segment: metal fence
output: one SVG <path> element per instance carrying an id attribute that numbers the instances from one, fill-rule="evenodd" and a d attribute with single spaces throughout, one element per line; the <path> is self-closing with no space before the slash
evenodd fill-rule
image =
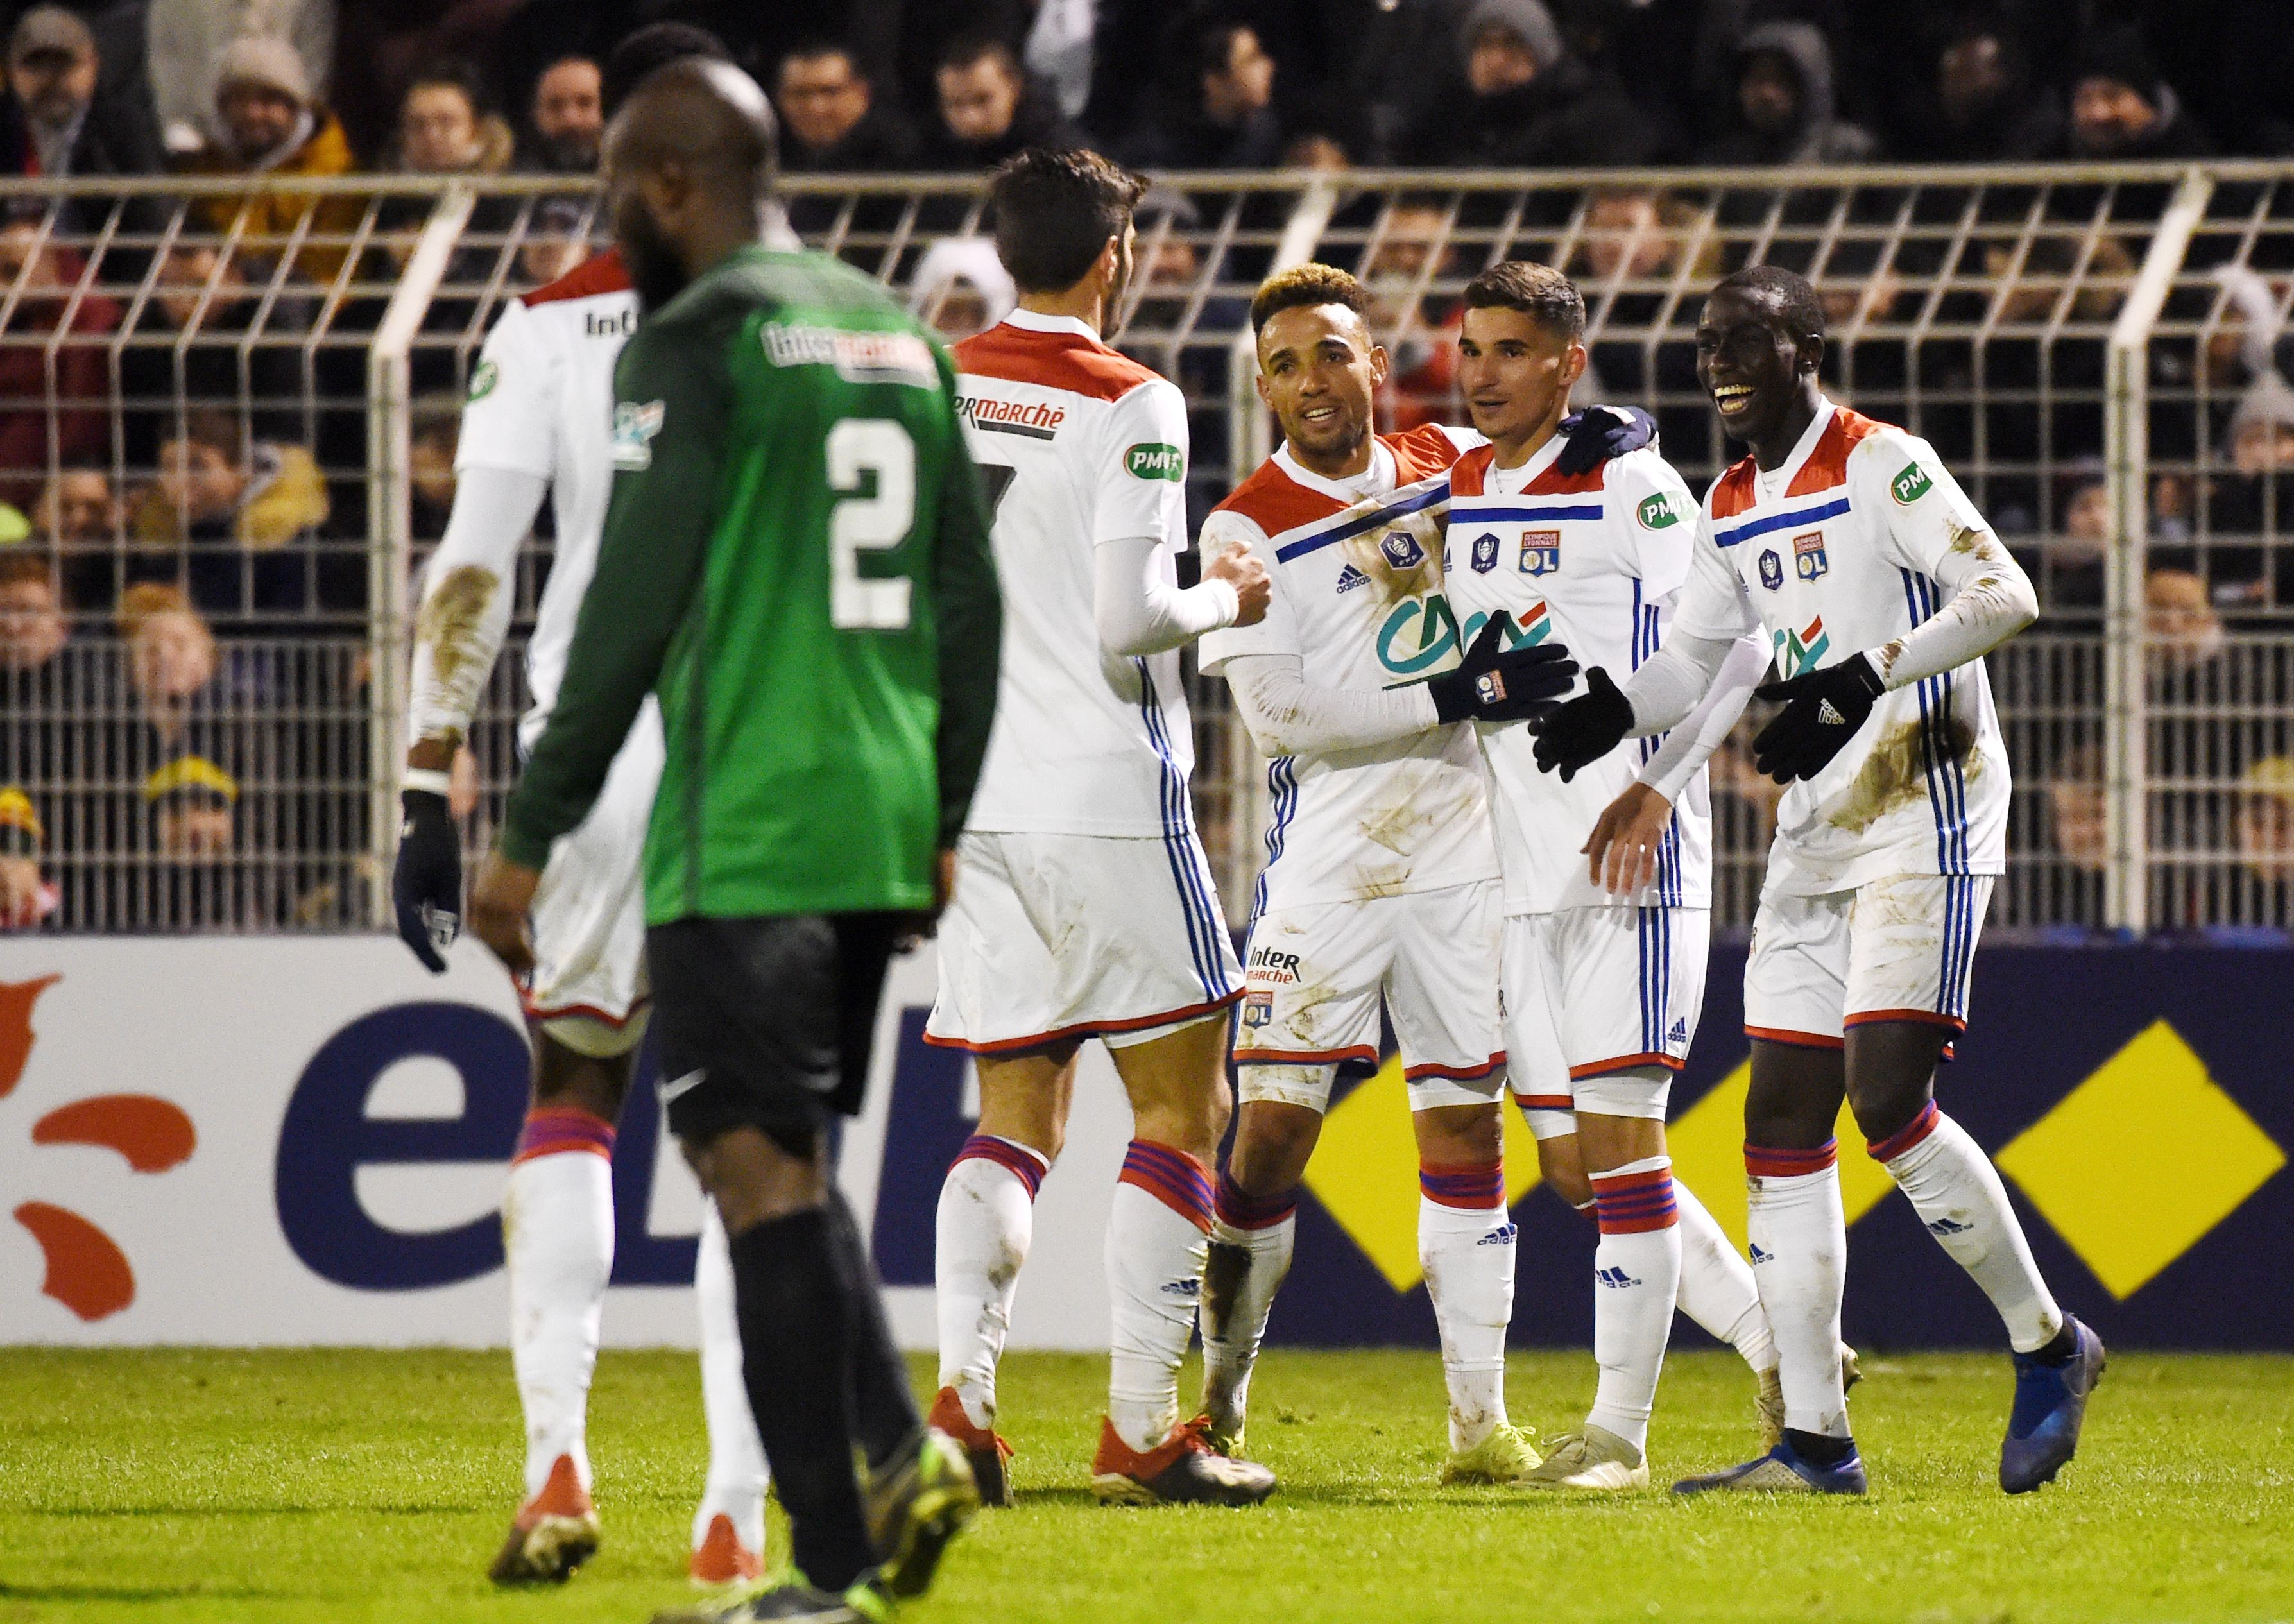
<path id="1" fill-rule="evenodd" d="M 1316 256 L 1361 273 L 1395 366 L 1380 410 L 1386 426 L 1466 418 L 1453 381 L 1458 296 L 1476 270 L 1509 256 L 1562 265 L 1587 294 L 1591 377 L 1581 397 L 1637 402 L 1657 416 L 1665 452 L 1700 489 L 1729 456 L 1693 376 L 1693 325 L 1712 280 L 1747 263 L 1785 264 L 1817 283 L 1833 329 L 1825 380 L 1835 397 L 1928 436 L 2040 582 L 2045 619 L 1991 662 L 2020 787 L 1994 923 L 2036 929 L 2286 925 L 2294 869 L 2294 168 L 2229 163 L 2199 167 L 1615 172 L 1578 176 L 1402 173 L 1168 177 L 1148 195 L 1119 345 L 1180 383 L 1192 414 L 1191 503 L 1198 517 L 1271 449 L 1271 425 L 1254 395 L 1247 301 L 1269 271 Z M 321 771 L 305 753 L 278 757 L 294 816 L 240 812 L 230 859 L 264 879 L 184 922 L 151 899 L 58 914 L 69 928 L 327 927 L 382 921 L 399 752 L 412 582 L 449 508 L 459 405 L 484 335 L 503 303 L 575 264 L 599 231 L 594 198 L 548 179 L 450 184 L 375 178 L 251 194 L 225 183 L 10 183 L 0 197 L 0 490 L 30 521 L 23 552 L 50 558 L 88 646 L 73 658 L 133 666 L 122 597 L 174 588 L 231 654 L 281 673 L 256 692 L 336 743 Z M 1008 296 L 984 241 L 977 178 L 792 180 L 783 207 L 801 236 L 884 281 L 954 337 L 996 316 Z M 1249 894 L 1265 816 L 1261 766 L 1215 683 L 1198 683 L 1199 811 L 1232 908 Z M 1735 743 L 1715 761 L 1720 921 L 1748 922 L 1774 805 Z M 473 736 L 471 841 L 482 844 L 515 764 L 508 726 L 524 693 L 506 660 Z M 164 866 L 165 857 L 85 821 L 48 832 L 56 894 L 94 896 L 85 876 Z M 522 636 L 549 560 L 547 536 L 527 548 L 514 636 Z M 49 755 L 10 769 L 44 806 L 69 799 Z M 19 757 L 33 728 L 21 704 L 8 718 Z"/>

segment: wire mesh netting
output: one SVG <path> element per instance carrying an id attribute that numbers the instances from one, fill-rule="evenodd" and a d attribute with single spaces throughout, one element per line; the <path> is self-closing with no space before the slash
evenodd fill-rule
<path id="1" fill-rule="evenodd" d="M 1247 304 L 1265 273 L 1313 256 L 1360 273 L 1392 362 L 1381 426 L 1468 419 L 1454 384 L 1460 294 L 1475 272 L 1504 256 L 1559 264 L 1586 293 L 1590 367 L 1578 398 L 1638 403 L 1656 416 L 1665 453 L 1698 490 L 1730 457 L 1694 377 L 1693 331 L 1703 295 L 1721 273 L 1757 262 L 1802 271 L 1819 288 L 1832 332 L 1824 378 L 1834 398 L 1926 436 L 2035 576 L 2043 620 L 1990 661 L 2019 788 L 1994 923 L 2027 928 L 2285 926 L 2294 859 L 2294 170 L 2227 164 L 2201 170 L 1924 170 L 1550 176 L 1353 173 L 1167 180 L 1146 198 L 1118 344 L 1181 385 L 1191 411 L 1190 506 L 1198 520 L 1272 445 L 1254 392 Z M 55 923 L 69 930 L 338 928 L 381 922 L 412 584 L 451 508 L 459 414 L 482 343 L 503 304 L 565 272 L 602 231 L 595 195 L 539 179 L 448 191 L 381 180 L 268 192 L 12 183 L 0 236 L 0 489 L 25 534 L 0 554 L 0 648 L 12 675 L 4 770 L 35 823 Z M 880 280 L 952 338 L 997 319 L 1012 296 L 988 242 L 973 178 L 793 181 L 782 206 L 800 236 Z M 1263 768 L 1216 682 L 1197 682 L 1199 811 L 1228 905 L 1239 919 L 1258 859 Z M 494 675 L 458 787 L 476 849 L 517 768 L 511 722 L 525 698 L 515 654 L 549 568 L 548 520 L 523 553 L 511 653 Z M 1772 823 L 1774 789 L 1753 775 L 1740 734 L 1714 760 L 1718 920 L 1748 922 Z M 145 794 L 175 740 L 212 736 L 239 796 L 190 857 L 158 823 L 191 788 Z M 103 745 L 101 790 L 89 740 L 132 732 L 157 644 L 206 638 L 215 652 L 177 711 L 240 718 Z M 177 884 L 168 865 L 238 878 Z M 2113 345 L 2133 345 L 2131 377 L 2113 372 Z"/>

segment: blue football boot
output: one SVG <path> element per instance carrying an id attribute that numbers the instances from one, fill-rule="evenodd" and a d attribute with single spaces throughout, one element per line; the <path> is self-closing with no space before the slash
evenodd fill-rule
<path id="1" fill-rule="evenodd" d="M 1803 1459 L 1794 1450 L 1789 1440 L 1781 1440 L 1767 1455 L 1724 1471 L 1681 1479 L 1673 1484 L 1673 1492 L 1685 1495 L 1712 1491 L 1758 1491 L 1849 1495 L 1863 1495 L 1868 1490 L 1867 1478 L 1859 1456 L 1853 1450 L 1835 1466 L 1822 1466 Z"/>
<path id="2" fill-rule="evenodd" d="M 2046 1366 L 2031 1355 L 2015 1354 L 2016 1386 L 2013 1404 L 2001 1452 L 1997 1481 L 2008 1494 L 2029 1493 L 2052 1480 L 2075 1455 L 2088 1400 L 2106 1365 L 2106 1351 L 2099 1336 L 2077 1319 L 2066 1314 L 2066 1326 L 2074 1333 L 2077 1352 L 2062 1365 Z"/>

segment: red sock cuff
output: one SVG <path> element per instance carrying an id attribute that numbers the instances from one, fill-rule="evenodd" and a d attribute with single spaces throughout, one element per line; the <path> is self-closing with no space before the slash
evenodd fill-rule
<path id="1" fill-rule="evenodd" d="M 1483 1211 L 1504 1206 L 1504 1180 L 1501 1162 L 1493 1161 L 1486 1164 L 1420 1164 L 1420 1184 L 1422 1196 L 1441 1205 L 1466 1210 Z"/>
<path id="2" fill-rule="evenodd" d="M 1214 1206 L 1218 1221 L 1234 1229 L 1257 1230 L 1272 1228 L 1292 1217 L 1298 1199 L 1296 1187 L 1272 1196 L 1256 1197 L 1239 1185 L 1225 1170 L 1217 1178 Z"/>
<path id="3" fill-rule="evenodd" d="M 1146 1140 L 1133 1140 L 1127 1149 L 1119 1182 L 1136 1186 L 1204 1230 L 1209 1230 L 1213 1211 L 1212 1183 L 1208 1171 L 1199 1160 L 1172 1147 Z"/>
<path id="4" fill-rule="evenodd" d="M 1867 1149 L 1872 1159 L 1884 1164 L 1909 1151 L 1926 1140 L 1932 1134 L 1940 1119 L 1940 1112 L 1934 1101 L 1931 1099 L 1910 1123 L 1886 1139 L 1869 1143 Z"/>
<path id="5" fill-rule="evenodd" d="M 1048 1165 L 1032 1150 L 1000 1137 L 975 1133 L 967 1139 L 951 1166 L 970 1159 L 988 1160 L 1010 1171 L 1022 1184 L 1030 1200 L 1035 1200 Z"/>
<path id="6" fill-rule="evenodd" d="M 1598 1225 L 1603 1234 L 1648 1232 L 1676 1225 L 1678 1212 L 1670 1165 L 1644 1172 L 1613 1175 L 1597 1175 L 1592 1178 Z"/>
<path id="7" fill-rule="evenodd" d="M 514 1163 L 559 1153 L 586 1151 L 611 1158 L 615 1141 L 614 1125 L 578 1107 L 535 1107 L 527 1113 L 511 1159 Z"/>
<path id="8" fill-rule="evenodd" d="M 1835 1165 L 1837 1157 L 1836 1141 L 1828 1140 L 1821 1146 L 1810 1150 L 1758 1146 L 1746 1142 L 1744 1154 L 1748 1176 L 1776 1178 L 1803 1176 L 1821 1173 Z"/>

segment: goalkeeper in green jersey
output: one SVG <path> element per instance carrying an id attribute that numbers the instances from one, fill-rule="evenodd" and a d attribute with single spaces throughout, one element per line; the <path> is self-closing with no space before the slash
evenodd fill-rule
<path id="1" fill-rule="evenodd" d="M 893 1596 L 917 1593 L 976 1498 L 961 1450 L 922 1425 L 888 1329 L 864 1242 L 830 1175 L 826 1128 L 858 1107 L 887 959 L 938 913 L 988 737 L 997 680 L 1000 611 L 984 513 L 955 413 L 949 361 L 874 282 L 820 255 L 767 251 L 758 224 L 773 172 L 772 115 L 753 82 L 724 64 L 691 59 L 661 69 L 641 84 L 608 132 L 606 175 L 614 234 L 645 312 L 617 366 L 612 503 L 555 711 L 533 750 L 471 903 L 474 929 L 517 973 L 530 965 L 524 916 L 552 843 L 582 822 L 647 693 L 659 694 L 667 757 L 644 852 L 649 962 L 668 1120 L 720 1212 L 730 1239 L 746 1384 L 777 1493 L 790 1517 L 797 1578 L 721 1616 L 834 1620 L 884 1617 Z"/>

